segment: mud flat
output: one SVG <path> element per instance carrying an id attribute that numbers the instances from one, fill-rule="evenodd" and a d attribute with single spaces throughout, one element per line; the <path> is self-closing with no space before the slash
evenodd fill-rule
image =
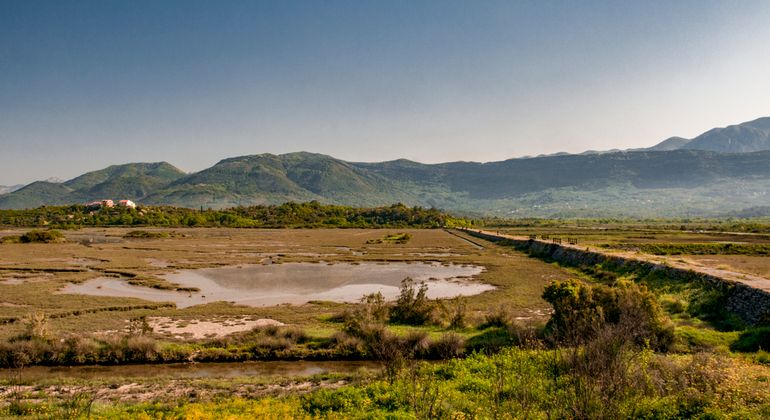
<path id="1" fill-rule="evenodd" d="M 301 304 L 316 300 L 340 302 L 353 302 L 359 300 L 364 294 L 380 292 L 390 301 L 398 296 L 401 281 L 407 277 L 427 283 L 429 298 L 444 298 L 475 295 L 494 289 L 494 286 L 469 280 L 484 270 L 481 266 L 471 265 L 431 263 L 406 263 L 398 262 L 378 263 L 366 262 L 357 264 L 345 263 L 328 264 L 322 263 L 293 263 L 258 265 L 243 265 L 227 267 L 179 271 L 165 276 L 167 280 L 185 287 L 197 288 L 200 292 L 181 292 L 133 286 L 123 280 L 114 278 L 98 278 L 79 284 L 71 284 L 62 289 L 62 293 L 138 298 L 151 301 L 174 302 L 179 308 L 219 301 L 225 301 L 254 307 L 284 304 Z"/>

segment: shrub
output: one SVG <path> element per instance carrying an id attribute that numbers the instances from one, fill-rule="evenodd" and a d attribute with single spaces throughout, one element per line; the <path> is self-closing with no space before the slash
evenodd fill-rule
<path id="1" fill-rule="evenodd" d="M 362 338 L 364 342 L 368 354 L 376 360 L 382 363 L 389 382 L 392 384 L 395 378 L 408 359 L 413 358 L 414 354 L 399 337 L 389 332 L 383 326 L 377 326 L 363 332 Z"/>
<path id="2" fill-rule="evenodd" d="M 639 346 L 647 344 L 656 349 L 667 350 L 673 343 L 673 329 L 668 323 L 654 294 L 648 291 L 646 287 L 627 280 L 617 280 L 613 286 L 599 285 L 591 286 L 574 279 L 552 283 L 546 287 L 542 297 L 554 306 L 554 312 L 546 328 L 551 337 L 557 341 L 571 345 L 583 344 L 593 339 L 608 324 L 614 326 L 616 333 Z"/>
<path id="3" fill-rule="evenodd" d="M 468 327 L 468 316 L 467 307 L 464 300 L 458 296 L 448 301 L 442 305 L 442 309 L 447 313 L 448 323 L 448 328 L 453 329 L 462 329 Z"/>
<path id="4" fill-rule="evenodd" d="M 64 339 L 64 343 L 65 347 L 68 352 L 66 359 L 76 364 L 98 363 L 99 343 L 89 337 L 71 336 Z"/>
<path id="5" fill-rule="evenodd" d="M 430 342 L 427 333 L 420 331 L 411 331 L 402 339 L 404 350 L 410 358 L 415 357 L 421 357 L 427 354 L 430 348 Z"/>
<path id="6" fill-rule="evenodd" d="M 455 333 L 446 333 L 441 336 L 441 338 L 431 343 L 429 351 L 432 356 L 441 359 L 447 359 L 459 357 L 464 353 L 465 345 L 465 341 L 462 337 Z"/>
<path id="7" fill-rule="evenodd" d="M 741 333 L 740 337 L 730 346 L 731 350 L 743 352 L 756 352 L 761 350 L 770 351 L 770 327 L 757 327 L 759 328 L 754 328 Z"/>
<path id="8" fill-rule="evenodd" d="M 24 337 L 28 339 L 46 339 L 49 333 L 48 328 L 48 318 L 46 314 L 42 312 L 35 312 L 24 317 L 23 322 L 25 329 Z"/>
<path id="9" fill-rule="evenodd" d="M 383 324 L 388 318 L 389 309 L 381 292 L 364 295 L 360 300 L 361 304 L 350 310 L 348 310 L 341 315 L 341 318 L 344 323 L 344 329 L 352 334 L 356 335 L 370 326 Z"/>
<path id="10" fill-rule="evenodd" d="M 337 390 L 329 390 L 323 389 L 301 397 L 301 406 L 304 411 L 314 416 L 322 416 L 326 414 L 343 413 L 357 407 L 361 406 L 365 397 L 360 388 L 352 387 L 345 387 Z"/>
<path id="11" fill-rule="evenodd" d="M 502 305 L 485 314 L 485 320 L 478 328 L 500 327 L 505 328 L 514 323 L 514 317 L 509 307 Z"/>
<path id="12" fill-rule="evenodd" d="M 124 235 L 124 238 L 142 239 L 165 238 L 171 237 L 168 232 L 156 231 L 134 230 L 129 232 Z"/>
<path id="13" fill-rule="evenodd" d="M 32 230 L 20 236 L 19 240 L 23 243 L 42 243 L 61 242 L 65 241 L 64 237 L 62 233 L 56 230 L 40 231 L 42 230 Z"/>
<path id="14" fill-rule="evenodd" d="M 124 349 L 124 353 L 126 360 L 133 361 L 153 361 L 157 360 L 159 356 L 157 341 L 147 336 L 132 336 L 125 338 L 123 343 Z"/>
<path id="15" fill-rule="evenodd" d="M 431 315 L 434 309 L 434 304 L 427 297 L 428 286 L 423 282 L 420 283 L 419 288 L 416 289 L 416 282 L 412 279 L 408 277 L 401 281 L 400 295 L 391 311 L 391 315 L 390 319 L 392 322 L 411 325 L 423 325 L 431 319 Z"/>
<path id="16" fill-rule="evenodd" d="M 337 332 L 332 338 L 332 342 L 338 354 L 342 356 L 360 356 L 365 350 L 365 345 L 362 339 L 350 335 L 344 332 Z"/>

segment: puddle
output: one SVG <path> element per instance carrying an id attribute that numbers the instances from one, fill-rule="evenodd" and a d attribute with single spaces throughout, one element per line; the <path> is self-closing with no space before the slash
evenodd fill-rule
<path id="1" fill-rule="evenodd" d="M 91 380 L 100 379 L 131 378 L 233 378 L 249 376 L 278 376 L 282 377 L 307 376 L 330 373 L 351 374 L 362 370 L 379 371 L 379 366 L 376 362 L 362 361 L 267 361 L 263 362 L 167 364 L 149 365 L 87 366 L 61 367 L 50 367 L 38 366 L 26 367 L 23 372 L 24 381 L 33 381 L 70 378 L 75 378 Z M 0 369 L 0 373 L 11 373 L 5 369 Z"/>
<path id="2" fill-rule="evenodd" d="M 131 297 L 160 302 L 173 302 L 180 308 L 219 301 L 226 301 L 249 306 L 269 306 L 281 304 L 303 304 L 313 300 L 344 302 L 358 301 L 364 294 L 380 292 L 389 300 L 394 300 L 398 295 L 401 282 L 406 276 L 428 284 L 428 295 L 431 299 L 473 295 L 495 289 L 491 285 L 470 281 L 470 277 L 477 275 L 484 269 L 480 266 L 433 263 L 398 263 L 323 264 L 313 263 L 292 263 L 261 265 L 250 265 L 181 271 L 163 276 L 168 280 L 184 287 L 197 287 L 201 292 L 178 292 L 133 286 L 120 279 L 110 278 L 98 278 L 79 284 L 69 284 L 60 292 L 102 296 Z"/>

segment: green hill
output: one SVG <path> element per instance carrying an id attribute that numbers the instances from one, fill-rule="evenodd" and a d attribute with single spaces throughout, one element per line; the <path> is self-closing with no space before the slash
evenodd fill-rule
<path id="1" fill-rule="evenodd" d="M 0 195 L 0 208 L 9 209 L 17 209 L 38 207 L 44 205 L 50 205 L 67 204 L 72 202 L 69 197 L 73 190 L 62 184 L 43 181 L 37 181 L 11 193 Z"/>
<path id="2" fill-rule="evenodd" d="M 9 194 L 0 195 L 0 208 L 28 208 L 42 205 L 69 204 L 106 199 L 124 199 L 139 200 L 143 198 L 149 193 L 181 177 L 184 173 L 172 165 L 165 162 L 157 163 L 133 163 L 121 165 L 114 165 L 101 170 L 89 172 L 73 179 L 62 183 L 54 183 L 42 181 L 35 182 Z"/>
<path id="3" fill-rule="evenodd" d="M 152 204 L 167 204 L 190 206 L 226 207 L 236 205 L 275 204 L 290 201 L 317 201 L 358 206 L 383 205 L 414 198 L 410 191 L 393 184 L 392 180 L 347 162 L 324 155 L 302 152 L 281 155 L 263 154 L 224 159 L 212 167 L 179 179 L 145 198 L 144 202 Z"/>

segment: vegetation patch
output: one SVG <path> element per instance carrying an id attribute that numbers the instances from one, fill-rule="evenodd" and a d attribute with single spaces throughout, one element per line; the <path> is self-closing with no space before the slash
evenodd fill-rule
<path id="1" fill-rule="evenodd" d="M 367 240 L 365 244 L 380 244 L 387 243 L 400 244 L 404 244 L 408 243 L 412 236 L 408 233 L 399 233 L 387 235 L 381 238 Z"/>
<path id="2" fill-rule="evenodd" d="M 163 231 L 151 231 L 139 230 L 135 230 L 129 232 L 124 235 L 124 238 L 137 239 L 145 239 L 168 238 L 173 235 L 171 233 Z"/>
<path id="3" fill-rule="evenodd" d="M 638 250 L 644 253 L 655 255 L 757 255 L 761 256 L 770 255 L 770 244 L 748 244 L 726 243 L 636 243 L 634 244 L 600 244 L 602 247 L 615 249 Z"/>
<path id="4" fill-rule="evenodd" d="M 731 349 L 735 351 L 746 352 L 770 351 L 770 327 L 763 327 L 753 328 L 742 332 L 739 338 L 731 345 Z"/>
<path id="5" fill-rule="evenodd" d="M 142 275 L 130 278 L 126 281 L 131 285 L 138 286 L 147 287 L 160 290 L 173 290 L 179 292 L 198 292 L 201 290 L 196 287 L 185 287 L 158 277 Z"/>
<path id="6" fill-rule="evenodd" d="M 66 240 L 63 234 L 56 230 L 32 230 L 19 236 L 7 236 L 2 238 L 2 243 L 58 243 L 65 242 Z"/>

